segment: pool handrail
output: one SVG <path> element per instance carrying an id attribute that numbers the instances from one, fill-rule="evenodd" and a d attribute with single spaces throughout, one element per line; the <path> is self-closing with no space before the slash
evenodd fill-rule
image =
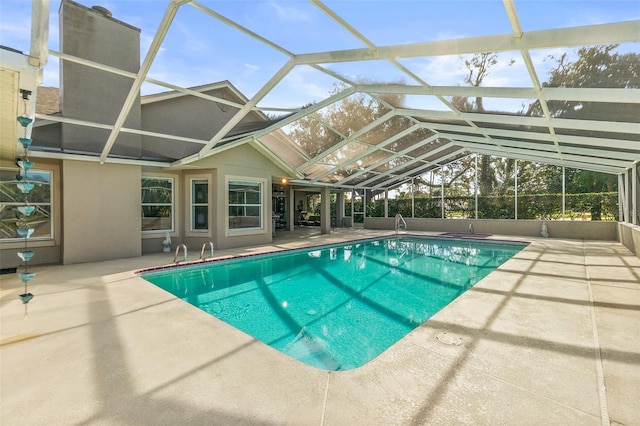
<path id="1" fill-rule="evenodd" d="M 407 228 L 407 224 L 405 220 L 400 213 L 397 213 L 395 217 L 395 231 L 397 234 L 401 226 L 406 232 Z"/>
<path id="2" fill-rule="evenodd" d="M 174 258 L 173 263 L 175 263 L 176 264 L 180 262 L 178 261 L 177 260 L 180 249 L 181 248 L 185 249 L 184 250 L 183 260 L 181 260 L 187 262 L 187 248 L 186 244 L 179 244 L 176 249 Z"/>
<path id="3" fill-rule="evenodd" d="M 212 242 L 210 241 L 205 243 L 204 243 L 202 247 L 200 256 L 200 260 L 205 260 L 206 258 L 210 258 L 214 256 L 214 246 Z M 204 257 L 205 248 L 207 247 L 208 245 L 210 248 L 210 254 L 208 257 Z"/>

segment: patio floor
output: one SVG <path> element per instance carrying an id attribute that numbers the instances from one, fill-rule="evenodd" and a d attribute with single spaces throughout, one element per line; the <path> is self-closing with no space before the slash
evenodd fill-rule
<path id="1" fill-rule="evenodd" d="M 329 372 L 307 366 L 259 342 L 134 275 L 135 269 L 170 263 L 174 255 L 161 253 L 137 258 L 78 265 L 34 267 L 38 275 L 29 288 L 35 295 L 25 320 L 19 296 L 23 288 L 16 274 L 0 276 L 0 425 L 160 424 L 221 425 L 411 425 L 426 424 L 521 425 L 560 424 L 565 425 L 640 424 L 640 260 L 619 243 L 532 238 L 528 247 L 378 357 L 357 370 Z M 216 251 L 216 257 L 295 247 L 390 234 L 360 229 L 336 229 L 331 235 L 320 235 L 317 228 L 278 233 L 271 246 Z M 448 345 L 435 338 L 443 332 L 461 338 L 462 346 Z"/>

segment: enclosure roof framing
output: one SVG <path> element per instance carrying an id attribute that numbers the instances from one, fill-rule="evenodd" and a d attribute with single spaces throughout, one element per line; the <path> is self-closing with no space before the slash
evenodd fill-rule
<path id="1" fill-rule="evenodd" d="M 132 133 L 197 147 L 195 151 L 157 164 L 171 168 L 198 168 L 200 160 L 239 145 L 250 144 L 290 174 L 289 178 L 312 185 L 377 189 L 387 189 L 472 154 L 489 155 L 622 175 L 636 166 L 640 155 L 640 86 L 624 87 L 559 87 L 540 82 L 546 78 L 539 62 L 540 52 L 576 53 L 578 48 L 621 43 L 629 53 L 639 54 L 640 20 L 634 20 L 560 28 L 530 30 L 521 24 L 516 0 L 503 0 L 503 20 L 512 32 L 398 44 L 376 41 L 354 16 L 319 0 L 310 0 L 310 7 L 360 48 L 338 48 L 327 42 L 326 47 L 309 51 L 243 24 L 239 16 L 225 16 L 218 2 L 170 0 L 136 74 L 47 48 L 48 22 L 41 17 L 49 12 L 47 2 L 33 2 L 32 46 L 42 67 L 49 56 L 131 79 L 131 89 L 113 123 L 95 123 L 57 115 L 37 114 L 37 121 L 106 129 L 110 134 L 99 153 L 64 153 L 66 159 L 93 155 L 90 161 L 109 162 L 124 161 L 112 154 L 120 133 Z M 180 22 L 183 7 L 242 40 L 248 40 L 281 60 L 252 92 L 232 100 L 160 78 L 151 72 L 167 36 Z M 146 103 L 178 96 L 196 97 L 202 101 L 223 104 L 235 111 L 227 123 L 210 131 L 211 138 L 193 137 L 125 127 L 126 121 L 144 83 L 171 90 L 147 97 Z M 516 71 L 524 75 L 519 84 L 466 85 L 435 82 L 415 64 L 453 56 L 469 56 L 483 54 L 510 55 L 525 64 Z M 382 113 L 356 128 L 344 128 L 326 118 L 326 112 L 360 96 L 379 104 Z M 277 104 L 277 95 L 293 89 L 286 82 L 291 78 L 303 78 L 312 74 L 331 81 L 334 88 L 321 97 L 313 80 L 297 85 L 296 99 L 309 99 L 303 105 Z M 297 140 L 293 129 L 312 118 L 332 144 L 319 144 L 315 150 Z M 469 108 L 478 98 L 495 106 L 522 101 L 521 111 L 511 107 Z M 230 70 L 220 83 L 207 82 L 211 87 L 234 86 L 236 77 Z M 359 70 L 371 70 L 370 75 L 354 76 L 340 69 L 347 65 L 359 65 Z M 265 119 L 244 133 L 238 130 L 254 114 Z M 381 78 L 378 69 L 393 69 L 393 77 Z M 150 164 L 148 159 L 128 158 L 129 163 Z M 267 120 L 267 113 L 283 113 L 277 120 Z M 570 105 L 574 110 L 561 112 L 559 105 Z M 397 3 L 397 8 L 411 7 L 411 3 Z M 203 47 L 210 42 L 206 37 L 200 38 Z M 504 62 L 505 75 L 512 72 Z"/>

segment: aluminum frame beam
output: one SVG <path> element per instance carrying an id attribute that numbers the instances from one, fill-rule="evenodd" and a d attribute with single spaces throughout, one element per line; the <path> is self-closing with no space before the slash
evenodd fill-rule
<path id="1" fill-rule="evenodd" d="M 526 87 L 493 87 L 471 86 L 428 86 L 381 84 L 359 84 L 354 87 L 359 92 L 383 94 L 448 96 L 526 99 L 562 100 L 588 102 L 623 103 L 640 103 L 640 89 L 630 88 L 626 89 L 616 88 L 578 88 L 556 87 L 544 87 L 539 89 Z"/>
<path id="2" fill-rule="evenodd" d="M 168 4 L 158 29 L 155 34 L 148 51 L 139 70 L 121 110 L 115 122 L 114 127 L 109 136 L 100 156 L 100 162 L 104 163 L 109 154 L 126 119 L 132 107 L 139 95 L 140 89 L 149 70 L 155 58 L 177 12 L 182 3 L 172 0 Z"/>
<path id="3" fill-rule="evenodd" d="M 470 54 L 488 52 L 497 52 L 555 48 L 559 47 L 622 43 L 637 41 L 640 19 L 625 22 L 526 32 L 519 39 L 510 34 L 505 34 L 417 43 L 378 47 L 375 49 L 367 48 L 339 50 L 296 55 L 295 60 L 296 64 L 322 64 L 344 62 L 420 57 Z"/>

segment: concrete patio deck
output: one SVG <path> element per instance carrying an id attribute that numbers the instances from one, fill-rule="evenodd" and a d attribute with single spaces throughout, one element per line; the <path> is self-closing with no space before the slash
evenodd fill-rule
<path id="1" fill-rule="evenodd" d="M 30 289 L 35 295 L 25 320 L 19 296 L 23 288 L 16 274 L 0 276 L 1 333 L 0 338 L 0 425 L 138 425 L 142 424 L 237 425 L 460 425 L 567 425 L 640 424 L 640 260 L 619 243 L 552 239 L 528 239 L 532 244 L 363 368 L 331 373 L 298 362 L 135 276 L 135 269 L 170 263 L 174 254 L 157 254 L 136 258 L 79 265 L 38 267 Z M 317 229 L 278 233 L 273 245 L 216 252 L 216 257 L 349 240 L 390 232 L 337 229 L 331 235 L 319 235 Z M 448 345 L 435 338 L 443 332 L 461 338 L 462 346 Z"/>

